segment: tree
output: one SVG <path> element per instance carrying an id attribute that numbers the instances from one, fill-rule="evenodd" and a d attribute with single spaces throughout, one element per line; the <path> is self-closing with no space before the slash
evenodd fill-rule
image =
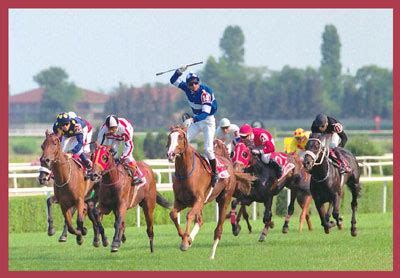
<path id="1" fill-rule="evenodd" d="M 41 105 L 41 117 L 39 120 L 47 122 L 51 119 L 55 118 L 55 114 L 61 112 L 66 111 L 70 111 L 75 109 L 75 104 L 78 99 L 81 95 L 81 90 L 73 83 L 68 81 L 68 74 L 62 68 L 56 67 L 50 67 L 49 69 L 43 70 L 33 77 L 34 81 L 41 87 L 44 88 L 44 92 L 43 99 Z"/>
<path id="2" fill-rule="evenodd" d="M 341 45 L 338 33 L 336 27 L 333 25 L 326 25 L 324 31 L 322 35 L 322 40 L 321 51 L 322 57 L 320 69 L 320 72 L 322 76 L 325 108 L 326 108 L 328 113 L 332 113 L 336 114 L 339 109 L 339 104 L 342 98 L 341 74 L 340 51 Z"/>
<path id="3" fill-rule="evenodd" d="M 225 30 L 222 38 L 220 41 L 220 47 L 223 51 L 223 59 L 225 59 L 230 66 L 238 66 L 244 62 L 244 55 L 245 51 L 243 46 L 245 40 L 243 32 L 239 26 L 228 26 Z"/>

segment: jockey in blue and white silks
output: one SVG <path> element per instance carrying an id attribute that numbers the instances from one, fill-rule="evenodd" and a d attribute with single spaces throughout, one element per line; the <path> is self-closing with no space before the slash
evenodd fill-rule
<path id="1" fill-rule="evenodd" d="M 184 124 L 188 126 L 187 134 L 187 138 L 189 142 L 201 132 L 204 134 L 204 150 L 206 156 L 209 160 L 213 175 L 211 184 L 213 188 L 218 180 L 218 173 L 217 173 L 215 156 L 213 147 L 213 143 L 216 127 L 214 114 L 217 112 L 217 102 L 213 93 L 212 89 L 200 83 L 199 76 L 191 72 L 186 77 L 186 82 L 180 79 L 180 77 L 187 67 L 183 66 L 176 70 L 170 80 L 171 83 L 185 92 L 189 104 L 193 113 L 193 117 L 185 120 Z"/>

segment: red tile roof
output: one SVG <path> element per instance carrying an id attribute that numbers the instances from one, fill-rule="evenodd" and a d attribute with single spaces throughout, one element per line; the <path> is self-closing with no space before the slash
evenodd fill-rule
<path id="1" fill-rule="evenodd" d="M 9 96 L 9 100 L 10 104 L 19 104 L 38 103 L 42 101 L 44 90 L 43 88 L 38 88 L 36 89 L 35 89 L 18 94 Z M 82 98 L 78 101 L 81 102 L 97 103 L 101 104 L 106 102 L 109 100 L 110 96 L 105 94 L 92 91 L 84 89 L 80 89 L 83 91 Z"/>

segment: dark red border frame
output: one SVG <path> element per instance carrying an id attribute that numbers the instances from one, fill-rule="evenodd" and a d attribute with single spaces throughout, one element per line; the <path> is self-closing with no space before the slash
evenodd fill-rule
<path id="1" fill-rule="evenodd" d="M 189 1 L 185 0 L 163 1 L 159 0 L 143 1 L 137 3 L 127 0 L 88 0 L 84 1 L 74 0 L 40 0 L 36 1 L 30 0 L 2 0 L 0 4 L 0 20 L 1 24 L 0 35 L 0 78 L 1 82 L 0 93 L 1 98 L 0 111 L 1 126 L 0 131 L 0 174 L 2 187 L 0 195 L 0 275 L 10 277 L 36 276 L 45 277 L 68 277 L 72 275 L 109 276 L 110 272 L 8 272 L 8 192 L 7 188 L 8 166 L 8 9 L 13 8 L 300 8 L 393 8 L 393 36 L 394 40 L 393 53 L 394 60 L 393 73 L 394 91 L 393 95 L 394 129 L 393 139 L 394 145 L 394 217 L 393 221 L 394 227 L 394 255 L 393 272 L 299 272 L 295 273 L 285 272 L 254 272 L 248 273 L 255 277 L 274 275 L 309 277 L 324 277 L 351 276 L 358 275 L 374 277 L 378 276 L 392 277 L 399 275 L 400 268 L 399 241 L 400 212 L 399 214 L 400 204 L 399 197 L 400 163 L 399 159 L 400 151 L 400 144 L 395 144 L 400 138 L 400 104 L 399 87 L 400 83 L 398 65 L 400 64 L 399 55 L 400 1 L 392 0 L 305 0 L 275 0 L 263 1 L 259 0 L 237 1 L 222 0 L 217 1 L 207 0 Z M 204 272 L 119 272 L 118 275 L 127 277 L 131 275 L 158 276 L 163 275 L 181 277 L 189 275 L 196 278 L 203 276 Z M 210 272 L 206 275 L 219 276 L 240 277 L 247 274 L 240 272 Z"/>

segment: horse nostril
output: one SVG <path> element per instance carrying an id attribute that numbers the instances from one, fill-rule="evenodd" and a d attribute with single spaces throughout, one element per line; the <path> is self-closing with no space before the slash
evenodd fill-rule
<path id="1" fill-rule="evenodd" d="M 50 159 L 46 158 L 45 161 L 47 164 L 50 163 Z"/>

